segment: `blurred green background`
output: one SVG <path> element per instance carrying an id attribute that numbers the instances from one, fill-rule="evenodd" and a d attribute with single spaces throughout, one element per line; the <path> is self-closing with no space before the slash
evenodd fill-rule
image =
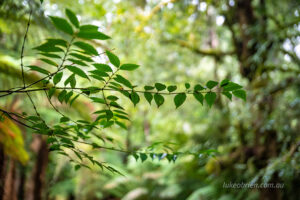
<path id="1" fill-rule="evenodd" d="M 131 121 L 128 125 L 128 131 L 116 128 L 105 129 L 104 133 L 111 141 L 104 145 L 129 149 L 143 149 L 156 142 L 162 142 L 156 149 L 164 149 L 165 142 L 175 150 L 195 152 L 206 149 L 215 149 L 220 152 L 214 156 L 200 155 L 179 157 L 175 163 L 148 159 L 144 163 L 124 154 L 103 150 L 94 150 L 85 146 L 80 147 L 97 159 L 109 163 L 126 176 L 122 176 L 97 169 L 81 169 L 76 171 L 66 158 L 57 154 L 48 152 L 44 137 L 32 134 L 30 130 L 11 124 L 0 124 L 0 142 L 3 146 L 7 141 L 8 130 L 12 130 L 22 142 L 10 141 L 9 154 L 0 153 L 1 177 L 5 194 L 0 199 L 14 200 L 19 199 L 84 200 L 101 199 L 105 200 L 184 199 L 192 200 L 223 199 L 300 199 L 300 167 L 300 67 L 300 1 L 293 0 L 162 0 L 47 0 L 41 5 L 39 1 L 29 0 L 1 0 L 0 7 L 0 89 L 7 89 L 21 85 L 20 72 L 20 52 L 30 9 L 34 10 L 25 48 L 25 63 L 39 65 L 35 53 L 32 49 L 48 37 L 61 35 L 54 28 L 46 16 L 51 15 L 64 16 L 65 7 L 73 10 L 81 21 L 99 26 L 105 34 L 110 35 L 113 39 L 103 42 L 94 41 L 94 46 L 101 51 L 112 49 L 124 62 L 140 64 L 140 69 L 127 75 L 135 85 L 145 85 L 159 82 L 178 85 L 183 89 L 186 82 L 204 84 L 209 80 L 220 81 L 227 78 L 244 86 L 247 92 L 247 103 L 234 98 L 232 102 L 219 96 L 212 110 L 188 98 L 186 103 L 176 110 L 171 98 L 158 110 L 155 105 L 150 106 L 144 99 L 136 108 L 128 101 L 123 102 L 130 115 Z M 72 109 L 63 105 L 58 105 L 62 111 L 75 118 L 89 118 L 89 114 L 97 109 L 83 98 Z M 30 111 L 30 105 L 23 95 L 0 99 L 0 106 L 22 113 Z M 44 96 L 37 94 L 33 96 L 42 115 L 49 121 L 57 121 L 59 116 L 50 106 Z M 284 184 L 283 188 L 224 188 L 224 183 L 243 183 L 279 183 Z M 37 74 L 32 74 L 28 79 L 36 80 Z"/>

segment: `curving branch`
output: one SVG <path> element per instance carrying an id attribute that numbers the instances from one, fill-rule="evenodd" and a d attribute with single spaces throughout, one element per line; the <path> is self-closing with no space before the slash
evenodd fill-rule
<path id="1" fill-rule="evenodd" d="M 166 40 L 162 41 L 163 43 L 176 44 L 182 47 L 189 49 L 193 52 L 200 55 L 205 56 L 210 56 L 218 58 L 228 55 L 233 55 L 236 53 L 233 51 L 227 51 L 229 52 L 219 50 L 217 49 L 199 49 L 194 46 L 195 45 L 190 44 L 183 40 L 175 39 L 173 40 Z"/>

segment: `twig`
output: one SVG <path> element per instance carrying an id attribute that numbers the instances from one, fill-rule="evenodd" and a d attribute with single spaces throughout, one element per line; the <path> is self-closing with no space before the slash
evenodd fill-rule
<path id="1" fill-rule="evenodd" d="M 23 60 L 24 55 L 24 51 L 26 39 L 27 37 L 30 24 L 32 12 L 32 10 L 30 10 L 30 13 L 27 25 L 26 30 L 24 37 L 23 44 L 22 42 L 21 57 L 21 66 L 22 74 L 23 88 L 27 87 L 25 85 L 24 67 Z"/>
<path id="2" fill-rule="evenodd" d="M 207 93 L 211 92 L 220 93 L 223 91 L 211 91 L 213 90 L 197 91 L 198 92 L 191 91 L 183 92 L 185 91 L 179 92 L 164 92 L 150 91 L 138 90 L 134 90 L 137 93 L 150 93 L 155 94 L 170 95 L 174 95 L 184 93 L 188 94 L 201 93 Z M 16 93 L 24 93 L 28 92 L 43 91 L 51 89 L 47 87 L 43 88 L 35 88 L 31 89 L 10 91 L 11 90 L 0 90 L 0 93 L 5 93 L 9 92 Z M 74 87 L 76 88 L 68 87 L 50 87 L 60 90 L 91 90 L 89 87 L 85 88 L 86 87 Z M 112 91 L 126 91 L 131 92 L 132 90 L 133 89 L 122 89 L 118 90 L 110 88 L 98 87 L 100 88 L 93 88 L 92 90 L 99 91 L 103 90 Z"/>

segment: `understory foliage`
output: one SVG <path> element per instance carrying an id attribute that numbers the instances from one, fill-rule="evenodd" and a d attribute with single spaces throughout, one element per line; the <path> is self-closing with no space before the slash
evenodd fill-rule
<path id="1" fill-rule="evenodd" d="M 75 145 L 80 144 L 90 145 L 96 149 L 105 149 L 115 151 L 134 156 L 135 159 L 143 162 L 149 158 L 156 159 L 165 159 L 175 162 L 178 156 L 189 154 L 197 156 L 204 153 L 209 155 L 214 154 L 217 150 L 204 150 L 197 152 L 176 152 L 165 143 L 166 150 L 161 152 L 154 152 L 155 147 L 159 142 L 152 144 L 144 150 L 132 151 L 110 147 L 102 146 L 101 143 L 89 142 L 90 138 L 97 138 L 103 142 L 110 139 L 101 135 L 101 130 L 114 126 L 127 130 L 127 123 L 130 119 L 121 102 L 128 99 L 135 107 L 143 97 L 150 105 L 155 104 L 159 109 L 165 102 L 166 96 L 171 96 L 176 109 L 182 105 L 189 95 L 202 105 L 212 107 L 218 95 L 223 96 L 231 101 L 233 96 L 246 101 L 246 93 L 242 86 L 227 79 L 220 82 L 209 80 L 205 85 L 185 83 L 183 90 L 179 90 L 176 85 L 166 85 L 162 83 L 156 83 L 152 85 L 140 86 L 136 85 L 126 78 L 126 74 L 138 69 L 139 65 L 123 62 L 115 54 L 113 49 L 100 52 L 90 43 L 94 40 L 107 40 L 112 38 L 99 31 L 99 27 L 89 24 L 82 24 L 71 10 L 65 9 L 66 19 L 55 16 L 49 17 L 55 27 L 64 34 L 64 38 L 47 38 L 44 43 L 34 48 L 40 61 L 44 65 L 23 65 L 24 48 L 30 23 L 30 18 L 27 28 L 21 52 L 21 62 L 23 86 L 17 87 L 1 92 L 1 97 L 22 93 L 27 95 L 32 104 L 32 113 L 19 113 L 1 109 L 1 119 L 14 121 L 33 130 L 36 134 L 47 135 L 47 142 L 50 146 L 50 150 L 66 156 L 73 162 L 76 170 L 83 166 L 89 168 L 90 164 L 97 165 L 102 169 L 106 169 L 112 172 L 120 173 L 108 164 L 98 161 L 92 156 L 86 153 Z M 72 105 L 80 96 L 84 96 L 100 109 L 91 114 L 92 120 L 81 119 L 77 120 L 70 118 L 61 112 L 52 102 L 55 97 L 62 104 Z M 61 115 L 59 123 L 52 125 L 44 120 L 30 95 L 35 92 L 44 93 L 53 109 Z M 25 84 L 24 71 L 29 69 L 40 74 L 42 78 L 29 84 Z M 105 56 L 107 62 L 103 63 L 98 61 L 100 56 Z"/>

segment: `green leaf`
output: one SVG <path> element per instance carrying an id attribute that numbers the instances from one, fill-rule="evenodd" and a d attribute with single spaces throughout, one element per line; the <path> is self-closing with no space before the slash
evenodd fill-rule
<path id="1" fill-rule="evenodd" d="M 220 86 L 222 87 L 226 86 L 229 82 L 229 80 L 227 79 L 225 79 L 221 81 Z"/>
<path id="2" fill-rule="evenodd" d="M 50 146 L 49 151 L 53 151 L 60 150 L 60 145 L 56 144 L 54 144 Z"/>
<path id="3" fill-rule="evenodd" d="M 218 85 L 218 82 L 214 81 L 211 81 L 211 80 L 206 83 L 207 88 L 211 89 Z"/>
<path id="4" fill-rule="evenodd" d="M 114 110 L 114 112 L 121 114 L 128 115 L 127 113 L 121 110 Z"/>
<path id="5" fill-rule="evenodd" d="M 66 8 L 65 12 L 68 18 L 73 25 L 77 28 L 79 28 L 79 22 L 76 16 L 71 10 L 67 9 Z"/>
<path id="6" fill-rule="evenodd" d="M 109 103 L 109 105 L 112 105 L 110 106 L 117 108 L 125 110 L 124 109 L 124 108 L 120 106 L 117 102 L 112 101 L 112 102 Z"/>
<path id="7" fill-rule="evenodd" d="M 195 92 L 196 91 L 200 91 L 206 89 L 199 84 L 196 84 L 194 87 Z"/>
<path id="8" fill-rule="evenodd" d="M 231 102 L 232 99 L 232 94 L 229 92 L 222 92 L 223 95 L 227 97 Z"/>
<path id="9" fill-rule="evenodd" d="M 112 70 L 110 66 L 106 64 L 102 64 L 98 63 L 97 64 L 93 64 L 94 67 L 100 71 L 108 72 L 112 72 Z"/>
<path id="10" fill-rule="evenodd" d="M 75 59 L 70 58 L 66 60 L 70 61 L 71 61 L 71 62 L 80 66 L 89 66 L 87 64 L 82 61 Z"/>
<path id="11" fill-rule="evenodd" d="M 116 120 L 115 123 L 122 128 L 126 130 L 127 130 L 127 128 L 125 124 L 121 122 Z"/>
<path id="12" fill-rule="evenodd" d="M 42 52 L 64 52 L 63 49 L 60 48 L 55 46 L 56 45 L 50 44 L 48 43 L 50 42 L 45 42 L 47 43 L 44 43 L 41 45 L 34 48 L 35 49 Z"/>
<path id="13" fill-rule="evenodd" d="M 105 72 L 98 70 L 94 70 L 92 71 L 88 71 L 91 73 L 98 76 L 103 77 L 109 77 L 109 74 Z"/>
<path id="14" fill-rule="evenodd" d="M 43 2 L 43 0 L 40 0 L 41 5 Z"/>
<path id="15" fill-rule="evenodd" d="M 81 60 L 83 60 L 87 62 L 92 62 L 94 61 L 90 58 L 80 54 L 76 53 L 70 53 L 69 55 L 73 57 L 77 58 Z"/>
<path id="16" fill-rule="evenodd" d="M 151 102 L 153 98 L 153 95 L 151 93 L 147 92 L 145 92 L 144 95 L 145 99 L 147 100 L 150 105 L 151 105 Z"/>
<path id="17" fill-rule="evenodd" d="M 213 105 L 216 99 L 216 93 L 212 92 L 208 92 L 205 96 L 205 99 L 207 103 L 209 106 L 210 107 Z"/>
<path id="18" fill-rule="evenodd" d="M 42 119 L 38 116 L 29 116 L 25 118 L 28 120 L 35 121 L 39 121 Z"/>
<path id="19" fill-rule="evenodd" d="M 46 85 L 51 82 L 49 80 L 45 80 L 45 79 L 41 81 L 42 84 Z"/>
<path id="20" fill-rule="evenodd" d="M 65 97 L 65 102 L 68 103 L 69 99 L 72 97 L 73 93 L 72 91 L 71 91 L 67 93 Z"/>
<path id="21" fill-rule="evenodd" d="M 121 119 L 125 119 L 129 121 L 131 120 L 126 116 L 117 114 L 115 114 L 116 117 Z"/>
<path id="22" fill-rule="evenodd" d="M 233 93 L 233 95 L 245 101 L 246 101 L 246 94 L 245 90 L 235 90 L 231 93 Z"/>
<path id="23" fill-rule="evenodd" d="M 45 58 L 41 58 L 40 60 L 50 65 L 52 65 L 56 67 L 59 66 L 53 61 Z"/>
<path id="24" fill-rule="evenodd" d="M 106 51 L 107 57 L 108 55 L 109 60 L 114 66 L 119 67 L 120 65 L 120 61 L 118 57 L 114 54 L 109 51 Z"/>
<path id="25" fill-rule="evenodd" d="M 185 88 L 188 89 L 190 88 L 190 84 L 189 83 L 185 83 Z"/>
<path id="26" fill-rule="evenodd" d="M 139 104 L 140 99 L 139 95 L 134 91 L 132 91 L 130 95 L 130 99 L 134 105 L 135 107 L 138 102 Z"/>
<path id="27" fill-rule="evenodd" d="M 112 126 L 114 123 L 114 121 L 106 121 L 103 127 L 103 128 L 107 128 Z"/>
<path id="28" fill-rule="evenodd" d="M 53 87 L 49 89 L 48 94 L 50 100 L 51 98 L 55 92 L 57 90 L 55 89 L 57 88 Z"/>
<path id="29" fill-rule="evenodd" d="M 48 38 L 47 40 L 47 44 L 53 46 L 57 45 L 59 46 L 66 47 L 68 46 L 68 42 L 62 39 L 52 38 Z"/>
<path id="30" fill-rule="evenodd" d="M 64 116 L 60 118 L 60 121 L 61 123 L 70 121 L 71 120 L 67 117 Z"/>
<path id="31" fill-rule="evenodd" d="M 50 72 L 44 69 L 37 66 L 31 65 L 26 67 L 30 68 L 32 71 L 36 71 L 41 73 L 44 74 L 48 75 Z"/>
<path id="32" fill-rule="evenodd" d="M 85 39 L 94 39 L 105 40 L 110 39 L 110 37 L 103 33 L 98 31 L 98 27 L 93 25 L 84 25 L 80 27 L 80 30 L 78 34 L 76 35 L 79 37 Z"/>
<path id="33" fill-rule="evenodd" d="M 132 64 L 124 64 L 122 65 L 121 65 L 120 69 L 123 70 L 132 71 L 138 68 L 139 66 L 140 65 Z"/>
<path id="34" fill-rule="evenodd" d="M 147 90 L 153 90 L 155 88 L 152 86 L 144 86 L 144 89 Z"/>
<path id="35" fill-rule="evenodd" d="M 60 139 L 60 142 L 68 145 L 67 146 L 67 148 L 70 144 L 70 146 L 74 146 L 73 142 L 69 139 L 67 138 L 64 138 Z"/>
<path id="36" fill-rule="evenodd" d="M 158 90 L 156 91 L 161 91 L 167 88 L 166 87 L 164 84 L 159 83 L 155 83 L 155 88 Z"/>
<path id="37" fill-rule="evenodd" d="M 139 157 L 137 154 L 136 154 L 131 155 L 134 157 L 137 162 Z"/>
<path id="38" fill-rule="evenodd" d="M 107 96 L 106 98 L 112 101 L 117 101 L 119 98 L 113 95 L 109 95 L 111 96 Z"/>
<path id="39" fill-rule="evenodd" d="M 64 90 L 63 91 L 59 93 L 58 98 L 58 99 L 62 104 L 63 102 L 65 97 L 67 93 L 67 92 L 68 91 Z"/>
<path id="40" fill-rule="evenodd" d="M 238 84 L 231 82 L 227 83 L 223 88 L 223 91 L 232 91 L 237 90 L 242 88 L 242 86 Z"/>
<path id="41" fill-rule="evenodd" d="M 177 86 L 168 86 L 167 89 L 170 93 L 176 90 L 177 88 Z"/>
<path id="42" fill-rule="evenodd" d="M 199 101 L 203 106 L 203 102 L 204 98 L 202 94 L 195 91 L 193 94 L 193 95 L 197 101 Z"/>
<path id="43" fill-rule="evenodd" d="M 140 153 L 140 157 L 142 162 L 146 161 L 148 157 L 147 156 L 145 153 Z"/>
<path id="44" fill-rule="evenodd" d="M 55 27 L 60 30 L 66 33 L 71 35 L 73 34 L 73 30 L 71 26 L 67 21 L 67 20 L 64 19 L 59 17 L 51 16 L 50 17 L 50 18 Z"/>
<path id="45" fill-rule="evenodd" d="M 84 50 L 85 53 L 92 55 L 98 55 L 98 53 L 96 49 L 91 45 L 87 43 L 79 41 L 78 41 L 74 43 L 74 45 L 83 50 Z"/>
<path id="46" fill-rule="evenodd" d="M 78 164 L 74 166 L 75 171 L 77 171 L 82 167 Z"/>
<path id="47" fill-rule="evenodd" d="M 106 104 L 106 101 L 104 99 L 96 97 L 90 97 L 90 99 L 94 102 L 104 104 Z"/>
<path id="48" fill-rule="evenodd" d="M 84 71 L 79 68 L 74 66 L 68 65 L 67 68 L 69 70 L 75 74 L 80 76 L 89 80 L 89 78 Z"/>
<path id="49" fill-rule="evenodd" d="M 89 25 L 84 25 L 80 26 L 80 30 L 83 31 L 97 31 L 99 27 L 98 26 L 87 24 Z"/>
<path id="50" fill-rule="evenodd" d="M 176 109 L 183 104 L 186 99 L 186 94 L 184 93 L 180 93 L 178 94 L 174 97 L 174 101 L 176 108 Z"/>
<path id="51" fill-rule="evenodd" d="M 113 116 L 113 112 L 110 110 L 106 110 L 106 116 L 108 122 Z"/>
<path id="52" fill-rule="evenodd" d="M 63 72 L 60 72 L 54 75 L 56 76 L 53 77 L 53 81 L 54 85 L 55 85 L 61 81 L 63 74 Z"/>
<path id="53" fill-rule="evenodd" d="M 91 75 L 90 76 L 90 77 L 94 77 L 93 78 L 103 82 L 105 82 L 105 79 L 100 76 L 93 74 Z"/>
<path id="54" fill-rule="evenodd" d="M 74 103 L 74 102 L 80 95 L 81 94 L 77 94 L 70 102 L 70 104 L 69 102 L 70 106 Z"/>
<path id="55" fill-rule="evenodd" d="M 74 88 L 75 88 L 76 84 L 75 74 L 70 75 L 65 81 L 64 84 L 65 86 L 69 84 L 70 82 L 71 87 Z"/>
<path id="56" fill-rule="evenodd" d="M 56 140 L 56 138 L 52 137 L 48 137 L 46 142 L 48 143 L 46 144 L 50 144 L 55 142 Z"/>
<path id="57" fill-rule="evenodd" d="M 164 103 L 164 97 L 161 95 L 157 93 L 154 94 L 154 99 L 158 108 L 159 107 Z"/>
<path id="58" fill-rule="evenodd" d="M 114 80 L 130 88 L 133 88 L 131 83 L 126 79 L 122 76 L 120 75 L 116 75 L 116 79 L 115 77 Z"/>
<path id="59" fill-rule="evenodd" d="M 62 58 L 58 55 L 49 53 L 38 53 L 46 57 L 52 58 L 56 58 L 60 59 Z"/>

